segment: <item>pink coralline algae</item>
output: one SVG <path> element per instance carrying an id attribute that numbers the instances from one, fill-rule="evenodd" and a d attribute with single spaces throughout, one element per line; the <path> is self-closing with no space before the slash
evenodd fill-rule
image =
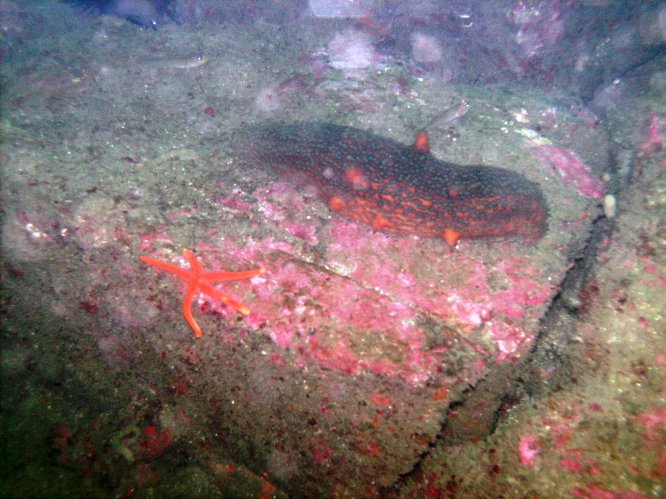
<path id="1" fill-rule="evenodd" d="M 649 117 L 650 120 L 647 131 L 647 136 L 644 142 L 640 143 L 640 148 L 643 154 L 647 156 L 653 153 L 661 150 L 663 143 L 663 139 L 660 134 L 661 130 L 661 124 L 655 113 L 651 113 Z"/>
<path id="2" fill-rule="evenodd" d="M 399 377 L 418 387 L 437 377 L 452 355 L 464 355 L 469 363 L 457 376 L 470 379 L 482 374 L 491 362 L 512 362 L 528 351 L 533 340 L 532 329 L 554 290 L 539 270 L 525 257 L 514 255 L 488 261 L 465 250 L 463 242 L 460 251 L 452 252 L 440 241 L 407 236 L 392 236 L 330 214 L 317 197 L 285 183 L 272 183 L 250 194 L 221 185 L 215 196 L 224 211 L 231 210 L 251 219 L 262 214 L 274 228 L 271 235 L 264 232 L 242 242 L 220 228 L 211 228 L 194 250 L 212 268 L 250 268 L 261 265 L 268 271 L 249 280 L 229 283 L 223 288 L 251 310 L 239 329 L 219 320 L 234 317 L 234 310 L 202 294 L 194 297 L 195 315 L 207 324 L 201 326 L 219 341 L 230 344 L 256 334 L 267 337 L 280 349 L 269 353 L 271 360 L 303 365 L 313 362 L 336 371 L 352 374 L 367 372 Z M 161 246 L 154 237 L 144 236 L 146 244 Z M 157 248 L 154 255 L 162 260 L 170 257 Z M 512 246 L 511 242 L 496 243 Z"/>
<path id="3" fill-rule="evenodd" d="M 254 194 L 259 203 L 259 209 L 274 223 L 291 235 L 300 239 L 313 246 L 318 243 L 315 221 L 309 220 L 296 220 L 293 215 L 302 213 L 308 203 L 312 203 L 315 192 L 305 192 L 303 198 L 294 195 L 293 188 L 290 184 L 279 182 L 272 182 L 267 189 L 258 189 Z"/>
<path id="4" fill-rule="evenodd" d="M 646 434 L 646 438 L 650 440 L 654 440 L 661 437 L 666 437 L 666 409 L 662 409 L 660 410 L 656 410 L 640 414 L 638 418 L 639 423 L 647 429 Z"/>
<path id="5" fill-rule="evenodd" d="M 253 327 L 266 329 L 273 341 L 283 349 L 295 351 L 327 367 L 352 374 L 366 369 L 383 374 L 397 374 L 417 384 L 425 381 L 438 362 L 436 352 L 426 349 L 427 333 L 417 325 L 419 318 L 417 312 L 408 307 L 360 286 L 353 281 L 295 260 L 275 255 L 268 264 L 271 270 L 257 290 L 257 301 L 247 323 Z M 387 345 L 394 345 L 392 355 L 387 355 Z"/>
<path id="6" fill-rule="evenodd" d="M 571 490 L 571 497 L 578 497 L 586 499 L 646 499 L 648 496 L 638 492 L 628 491 L 617 491 L 609 490 L 603 487 L 598 483 L 593 483 L 583 487 L 573 487 Z"/>
<path id="7" fill-rule="evenodd" d="M 415 385 L 422 385 L 436 374 L 453 350 L 462 349 L 472 356 L 467 374 L 473 376 L 483 372 L 489 361 L 502 362 L 515 360 L 528 350 L 532 341 L 531 327 L 553 291 L 539 270 L 522 257 L 510 256 L 489 264 L 463 251 L 452 253 L 440 242 L 413 237 L 395 237 L 336 216 L 323 218 L 322 206 L 314 194 L 296 190 L 291 184 L 274 182 L 249 194 L 219 186 L 232 195 L 219 193 L 220 205 L 252 218 L 256 209 L 275 227 L 276 235 L 259 237 L 244 244 L 220 230 L 211 230 L 195 250 L 212 267 L 226 268 L 232 263 L 238 268 L 262 265 L 268 272 L 247 282 L 234 282 L 227 289 L 252 310 L 242 323 L 250 329 L 263 333 L 281 349 L 296 356 L 290 361 L 300 365 L 312 361 L 331 369 L 352 374 L 367 372 L 400 377 Z M 230 318 L 234 311 L 201 295 L 197 300 L 203 309 L 224 318 Z M 238 341 L 238 335 L 257 334 L 224 327 L 215 332 L 226 343 Z M 434 255 L 425 262 L 422 257 L 425 252 Z M 213 323 L 204 326 L 212 331 Z"/>
<path id="8" fill-rule="evenodd" d="M 396 238 L 369 231 L 353 223 L 334 219 L 330 225 L 329 259 L 340 272 L 375 289 L 416 310 L 425 310 L 429 314 L 468 332 L 489 332 L 496 345 L 497 353 L 496 362 L 517 358 L 533 337 L 518 325 L 509 325 L 507 321 L 523 321 L 538 307 L 548 301 L 551 289 L 541 278 L 541 272 L 522 258 L 508 257 L 494 265 L 488 265 L 481 260 L 462 253 L 429 260 L 430 272 L 423 273 L 418 263 L 418 256 L 422 242 L 415 238 Z M 502 281 L 506 283 L 501 289 L 493 289 L 492 281 Z"/>
<path id="9" fill-rule="evenodd" d="M 591 173 L 589 167 L 585 165 L 574 151 L 554 146 L 542 145 L 531 148 L 532 153 L 539 159 L 550 165 L 555 171 L 564 185 L 567 186 L 572 185 L 579 194 L 598 200 L 602 198 L 605 190 L 604 182 Z"/>
<path id="10" fill-rule="evenodd" d="M 538 442 L 538 436 L 529 436 L 521 438 L 519 445 L 519 458 L 522 465 L 532 467 L 540 453 L 541 448 Z"/>
<path id="11" fill-rule="evenodd" d="M 500 322 L 491 324 L 491 332 L 497 343 L 499 352 L 496 358 L 496 362 L 500 363 L 506 360 L 514 360 L 520 357 L 524 344 L 528 344 L 533 340 L 534 336 L 522 329 L 503 322 Z"/>
<path id="12" fill-rule="evenodd" d="M 342 220 L 336 220 L 330 224 L 336 236 L 329 247 L 328 263 L 323 268 L 300 260 L 295 249 L 288 244 L 268 238 L 241 248 L 229 238 L 217 242 L 224 246 L 199 245 L 197 249 L 213 266 L 218 259 L 262 263 L 269 271 L 264 275 L 255 277 L 251 284 L 239 283 L 236 295 L 246 301 L 252 311 L 244 322 L 249 328 L 265 332 L 280 348 L 297 354 L 303 361 L 307 358 L 329 368 L 352 374 L 367 371 L 388 375 L 397 375 L 415 385 L 421 385 L 435 372 L 452 346 L 443 339 L 441 345 L 432 345 L 433 334 L 426 325 L 429 315 L 468 332 L 475 351 L 484 355 L 494 355 L 497 362 L 513 360 L 529 347 L 532 337 L 522 326 L 509 325 L 506 320 L 523 321 L 526 312 L 546 302 L 550 292 L 548 286 L 539 282 L 539 273 L 519 258 L 510 258 L 489 270 L 481 262 L 464 256 L 466 272 L 454 272 L 453 268 L 460 265 L 449 257 L 438 259 L 436 275 L 417 275 L 404 266 L 396 255 L 403 253 L 412 264 L 418 250 L 418 240 L 390 237 Z M 225 317 L 231 316 L 229 309 L 204 297 L 205 308 Z M 501 279 L 507 281 L 503 289 L 492 292 L 487 279 Z M 482 337 L 492 340 L 494 353 L 474 343 Z M 226 341 L 233 341 L 234 332 L 229 332 Z M 446 276 L 455 281 L 446 284 Z"/>
<path id="13" fill-rule="evenodd" d="M 251 211 L 252 207 L 251 203 L 246 200 L 243 191 L 238 188 L 233 188 L 230 194 L 217 198 L 216 201 L 221 205 L 228 209 L 242 213 L 248 213 Z M 220 186 L 224 188 L 224 185 Z"/>
<path id="14" fill-rule="evenodd" d="M 332 449 L 320 438 L 315 439 L 308 437 L 308 442 L 310 446 L 314 462 L 319 465 L 323 464 L 330 460 L 333 454 Z"/>

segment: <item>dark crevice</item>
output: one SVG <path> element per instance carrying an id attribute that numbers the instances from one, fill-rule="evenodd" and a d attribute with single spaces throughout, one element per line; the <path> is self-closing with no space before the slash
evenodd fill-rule
<path id="1" fill-rule="evenodd" d="M 463 443 L 472 439 L 484 438 L 493 433 L 499 424 L 512 407 L 522 402 L 526 397 L 537 399 L 576 381 L 570 374 L 572 338 L 583 311 L 584 301 L 582 297 L 594 277 L 599 251 L 605 247 L 604 243 L 612 234 L 615 228 L 615 219 L 600 214 L 593 220 L 588 237 L 566 274 L 559 291 L 553 298 L 548 308 L 539 322 L 533 349 L 520 365 L 500 366 L 493 374 L 482 379 L 461 398 L 451 403 L 447 410 L 439 433 L 421 454 L 410 471 L 401 475 L 394 485 L 394 489 L 399 488 L 401 484 L 420 473 L 421 464 L 434 448 Z M 621 159 L 626 151 L 616 143 L 615 153 L 611 155 L 610 170 L 613 179 L 606 192 L 618 197 L 628 184 L 632 170 L 626 166 L 626 155 Z M 485 410 L 489 415 L 486 421 L 479 420 L 479 426 L 470 430 L 466 424 L 456 425 L 457 413 L 478 411 L 479 404 L 495 403 L 495 410 Z M 556 374 L 547 380 L 539 373 L 546 366 Z"/>

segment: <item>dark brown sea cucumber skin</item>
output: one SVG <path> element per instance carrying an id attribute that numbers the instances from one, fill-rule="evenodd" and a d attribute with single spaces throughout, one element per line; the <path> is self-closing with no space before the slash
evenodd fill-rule
<path id="1" fill-rule="evenodd" d="M 400 234 L 415 234 L 426 237 L 443 238 L 446 231 L 453 231 L 463 238 L 476 238 L 520 236 L 527 240 L 535 240 L 543 236 L 547 229 L 548 209 L 540 187 L 520 174 L 500 167 L 475 165 L 459 165 L 438 160 L 431 154 L 363 130 L 326 123 L 296 123 L 249 126 L 238 131 L 233 139 L 235 155 L 240 161 L 269 170 L 294 182 L 315 186 L 320 197 L 339 215 L 368 224 L 379 230 Z"/>

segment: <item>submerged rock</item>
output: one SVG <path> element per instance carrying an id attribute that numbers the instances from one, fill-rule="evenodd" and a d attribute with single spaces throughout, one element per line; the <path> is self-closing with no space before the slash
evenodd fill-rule
<path id="1" fill-rule="evenodd" d="M 154 28 L 166 18 L 169 5 L 172 0 L 69 0 L 65 0 L 66 3 L 78 6 L 90 12 L 98 12 L 102 14 L 111 15 L 126 19 L 131 22 L 143 26 L 149 26 Z"/>

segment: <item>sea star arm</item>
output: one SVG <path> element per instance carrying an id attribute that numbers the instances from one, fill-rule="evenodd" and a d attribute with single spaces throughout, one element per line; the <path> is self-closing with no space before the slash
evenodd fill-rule
<path id="1" fill-rule="evenodd" d="M 224 293 L 218 290 L 209 284 L 201 282 L 200 285 L 200 290 L 206 294 L 216 299 L 224 304 L 229 306 L 233 308 L 243 315 L 249 315 L 250 311 L 247 307 L 236 301 Z"/>
<path id="2" fill-rule="evenodd" d="M 191 270 L 198 280 L 200 275 L 204 272 L 199 259 L 196 256 L 196 255 L 186 248 L 183 251 L 183 256 L 186 260 L 190 266 Z"/>
<path id="3" fill-rule="evenodd" d="M 141 255 L 140 260 L 154 267 L 168 272 L 173 274 L 186 281 L 190 280 L 190 271 L 176 265 L 163 262 L 147 256 Z"/>
<path id="4" fill-rule="evenodd" d="M 197 339 L 202 337 L 202 332 L 200 327 L 194 318 L 192 311 L 193 300 L 198 288 L 197 283 L 193 281 L 194 282 L 189 283 L 184 298 L 182 308 L 182 312 L 185 319 L 190 326 L 194 333 Z"/>
<path id="5" fill-rule="evenodd" d="M 236 280 L 247 279 L 254 277 L 261 274 L 265 273 L 265 269 L 260 267 L 260 268 L 244 271 L 207 271 L 202 274 L 207 282 L 216 282 Z"/>

